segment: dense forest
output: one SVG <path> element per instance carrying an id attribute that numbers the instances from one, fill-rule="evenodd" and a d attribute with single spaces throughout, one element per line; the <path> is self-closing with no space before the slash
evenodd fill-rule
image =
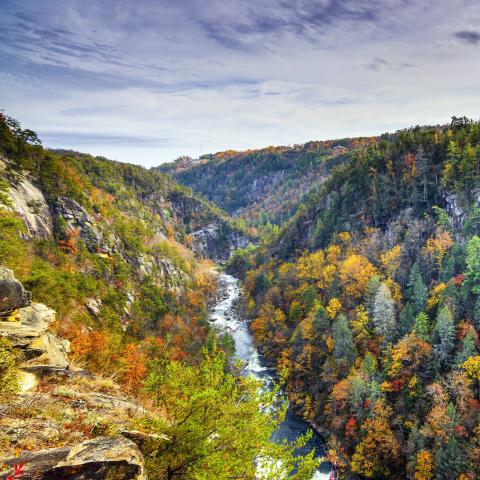
<path id="1" fill-rule="evenodd" d="M 259 150 L 252 150 L 241 152 L 229 151 L 203 156 L 196 160 L 181 158 L 172 163 L 161 165 L 158 170 L 171 174 L 178 182 L 190 187 L 233 215 L 234 214 L 247 224 L 258 228 L 268 226 L 267 231 L 271 231 L 273 225 L 277 225 L 289 219 L 305 195 L 314 188 L 319 188 L 330 174 L 332 169 L 345 161 L 353 150 L 373 143 L 375 138 L 357 138 L 321 142 L 317 141 L 291 147 L 270 147 Z"/>
<path id="2" fill-rule="evenodd" d="M 256 247 L 237 252 L 229 267 L 243 278 L 255 338 L 267 360 L 284 373 L 289 399 L 310 423 L 322 432 L 328 444 L 328 458 L 340 470 L 340 478 L 390 478 L 424 480 L 476 479 L 480 474 L 479 464 L 480 444 L 480 236 L 480 123 L 454 117 L 450 126 L 418 127 L 380 136 L 374 144 L 355 150 L 346 161 L 335 167 L 322 188 L 313 191 L 279 232 Z"/>

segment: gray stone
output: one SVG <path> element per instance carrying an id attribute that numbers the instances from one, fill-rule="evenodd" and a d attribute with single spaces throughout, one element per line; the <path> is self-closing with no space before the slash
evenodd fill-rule
<path id="1" fill-rule="evenodd" d="M 0 316 L 8 313 L 16 309 L 28 306 L 31 302 L 31 293 L 25 290 L 23 286 L 15 277 L 12 271 L 6 268 L 0 266 Z"/>

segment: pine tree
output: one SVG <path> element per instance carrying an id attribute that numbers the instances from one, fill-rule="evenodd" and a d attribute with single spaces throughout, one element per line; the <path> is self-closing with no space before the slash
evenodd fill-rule
<path id="1" fill-rule="evenodd" d="M 369 280 L 367 287 L 367 290 L 364 296 L 364 304 L 370 318 L 372 318 L 374 313 L 374 309 L 375 297 L 380 286 L 380 278 L 376 275 Z"/>
<path id="2" fill-rule="evenodd" d="M 438 370 L 445 368 L 449 365 L 455 344 L 455 329 L 452 315 L 448 307 L 442 307 L 438 312 L 432 337 L 433 351 L 434 357 L 436 362 L 436 366 Z"/>
<path id="3" fill-rule="evenodd" d="M 475 336 L 470 329 L 464 338 L 460 349 L 455 356 L 454 364 L 457 368 L 466 361 L 470 357 L 476 355 Z"/>
<path id="4" fill-rule="evenodd" d="M 423 281 L 419 267 L 417 263 L 415 263 L 412 268 L 409 278 L 408 287 L 408 296 L 411 303 L 414 311 L 414 316 L 425 309 L 426 303 L 428 296 L 428 291 Z"/>
<path id="5" fill-rule="evenodd" d="M 344 314 L 340 314 L 333 323 L 332 330 L 332 335 L 334 342 L 334 350 L 333 352 L 336 359 L 342 361 L 346 361 L 348 365 L 351 365 L 355 359 L 356 353 L 351 329 L 346 317 Z"/>
<path id="6" fill-rule="evenodd" d="M 398 324 L 399 334 L 402 336 L 410 332 L 414 326 L 415 322 L 415 317 L 414 310 L 411 304 L 407 302 L 400 312 L 399 317 L 399 326 Z"/>
<path id="7" fill-rule="evenodd" d="M 396 333 L 396 326 L 394 304 L 389 288 L 385 283 L 382 283 L 379 288 L 375 297 L 374 306 L 373 322 L 377 333 L 383 336 L 386 342 L 390 342 L 393 340 Z"/>
<path id="8" fill-rule="evenodd" d="M 427 342 L 430 338 L 430 322 L 428 317 L 425 312 L 420 312 L 415 319 L 415 323 L 413 331 L 417 337 Z"/>
<path id="9" fill-rule="evenodd" d="M 452 435 L 447 445 L 440 447 L 437 452 L 435 462 L 435 471 L 437 480 L 450 480 L 455 479 L 462 473 L 463 463 L 464 463 L 460 454 L 458 443 L 454 435 Z"/>

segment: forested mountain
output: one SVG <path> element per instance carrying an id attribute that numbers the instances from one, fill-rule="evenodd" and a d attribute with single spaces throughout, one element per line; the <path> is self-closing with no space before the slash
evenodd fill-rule
<path id="1" fill-rule="evenodd" d="M 297 479 L 307 479 L 315 464 L 312 458 L 293 458 L 293 446 L 271 443 L 270 436 L 283 415 L 259 409 L 272 402 L 274 393 L 260 392 L 258 382 L 240 375 L 231 363 L 232 339 L 217 333 L 208 320 L 207 302 L 215 296 L 217 272 L 213 261 L 224 262 L 233 250 L 245 246 L 255 238 L 225 213 L 161 173 L 71 151 L 48 151 L 42 147 L 36 134 L 0 113 L 0 399 L 2 415 L 0 422 L 0 478 L 114 478 L 132 480 L 187 478 L 253 478 L 258 454 L 278 459 L 281 473 L 298 469 Z"/>
<path id="2" fill-rule="evenodd" d="M 289 398 L 306 419 L 323 432 L 328 443 L 328 457 L 340 470 L 340 478 L 474 479 L 479 477 L 480 430 L 480 236 L 480 123 L 455 117 L 449 127 L 417 127 L 382 136 L 373 144 L 355 151 L 335 169 L 319 191 L 313 192 L 277 235 L 256 248 L 237 252 L 229 267 L 243 278 L 255 338 L 267 360 L 285 374 Z"/>
<path id="3" fill-rule="evenodd" d="M 313 189 L 318 188 L 329 175 L 333 167 L 342 163 L 350 157 L 351 152 L 374 142 L 375 138 L 355 138 L 321 142 L 317 141 L 291 147 L 270 147 L 260 150 L 252 150 L 241 152 L 229 151 L 203 156 L 196 160 L 181 158 L 174 163 L 161 165 L 159 170 L 170 174 L 179 182 L 190 187 L 231 214 L 242 218 L 252 225 L 264 225 L 268 223 L 280 224 L 291 216 L 306 193 Z"/>

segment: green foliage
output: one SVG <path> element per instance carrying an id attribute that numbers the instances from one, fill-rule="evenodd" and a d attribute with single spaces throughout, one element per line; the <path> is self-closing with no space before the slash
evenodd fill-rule
<path id="1" fill-rule="evenodd" d="M 447 307 L 443 307 L 439 311 L 437 315 L 432 337 L 433 351 L 436 361 L 437 368 L 444 368 L 449 364 L 455 344 L 455 329 L 451 312 Z"/>
<path id="2" fill-rule="evenodd" d="M 425 312 L 420 312 L 416 317 L 414 326 L 413 331 L 417 337 L 425 341 L 429 341 L 430 337 L 430 320 Z"/>
<path id="3" fill-rule="evenodd" d="M 271 435 L 286 411 L 280 408 L 275 415 L 267 406 L 273 402 L 275 392 L 261 393 L 258 382 L 250 378 L 239 377 L 226 371 L 225 356 L 217 351 L 206 353 L 200 366 L 190 366 L 177 362 L 151 361 L 144 389 L 155 398 L 162 416 L 145 419 L 142 426 L 153 433 L 166 435 L 168 440 L 163 440 L 152 446 L 147 457 L 150 478 L 176 478 L 205 479 L 255 478 L 256 463 L 265 463 L 272 471 L 261 478 L 279 479 L 290 473 L 292 479 L 309 480 L 317 463 L 311 453 L 302 458 L 293 456 L 295 448 L 300 447 L 304 439 L 294 445 L 271 443 Z"/>
<path id="4" fill-rule="evenodd" d="M 5 395 L 18 391 L 18 374 L 16 366 L 17 362 L 17 356 L 11 343 L 6 339 L 0 337 L 0 395 Z"/>
<path id="5" fill-rule="evenodd" d="M 333 323 L 332 328 L 332 335 L 334 343 L 334 355 L 337 360 L 340 361 L 346 362 L 347 365 L 351 365 L 355 358 L 356 353 L 351 330 L 346 318 L 344 314 L 340 314 Z"/>

